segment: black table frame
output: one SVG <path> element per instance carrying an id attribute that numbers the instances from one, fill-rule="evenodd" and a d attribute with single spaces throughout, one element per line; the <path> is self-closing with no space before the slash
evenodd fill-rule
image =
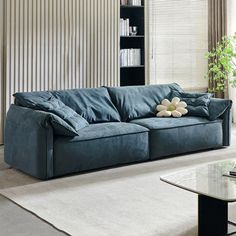
<path id="1" fill-rule="evenodd" d="M 232 222 L 228 221 L 228 202 L 203 195 L 198 195 L 198 235 L 201 236 L 221 236 L 232 235 L 236 233 L 234 232 L 228 234 L 228 223 L 233 225 L 235 226 L 236 224 Z"/>

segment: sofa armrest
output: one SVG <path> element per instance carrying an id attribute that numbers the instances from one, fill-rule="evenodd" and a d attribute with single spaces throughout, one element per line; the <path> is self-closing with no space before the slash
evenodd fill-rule
<path id="1" fill-rule="evenodd" d="M 228 146 L 230 145 L 231 137 L 231 133 L 232 117 L 231 113 L 232 101 L 227 99 L 223 99 L 211 98 L 211 100 L 209 106 L 209 118 L 210 120 L 214 120 L 219 118 L 223 120 L 223 146 Z"/>
<path id="2" fill-rule="evenodd" d="M 47 179 L 53 177 L 53 130 L 51 126 L 49 121 L 50 115 L 46 112 L 34 110 L 27 108 L 15 105 L 11 105 L 7 115 L 5 126 L 4 143 L 4 156 L 5 162 L 17 169 L 21 170 L 35 177 L 42 179 Z"/>

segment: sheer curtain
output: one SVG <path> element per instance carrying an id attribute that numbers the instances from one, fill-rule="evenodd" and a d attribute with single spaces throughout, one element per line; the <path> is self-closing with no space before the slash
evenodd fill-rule
<path id="1" fill-rule="evenodd" d="M 227 0 L 208 0 L 208 4 L 209 12 L 208 10 L 209 15 L 208 20 L 208 28 L 209 26 L 208 33 L 209 31 L 208 39 L 209 43 L 208 45 L 208 49 L 210 52 L 214 48 L 215 48 L 218 42 L 221 41 L 222 37 L 226 35 L 227 33 Z M 214 75 L 209 81 L 209 88 L 213 89 L 217 86 L 216 85 L 215 81 L 213 79 Z M 227 90 L 226 93 L 222 91 L 219 91 L 214 94 L 218 97 L 222 98 L 226 97 L 227 93 Z"/>
<path id="2" fill-rule="evenodd" d="M 208 50 L 208 0 L 147 0 L 148 8 L 149 36 L 149 80 L 150 84 L 170 83 L 173 82 L 179 83 L 183 88 L 196 90 L 201 89 L 206 90 L 208 83 L 204 76 L 207 71 L 207 60 L 204 56 Z"/>
<path id="3" fill-rule="evenodd" d="M 236 9 L 236 1 L 234 0 L 228 0 L 227 5 L 228 3 L 227 10 L 227 24 L 228 22 L 227 29 L 227 34 L 229 35 L 233 35 L 236 30 L 236 13 L 235 15 Z M 233 101 L 232 114 L 233 118 L 233 122 L 236 123 L 236 88 L 231 88 L 229 85 L 229 98 Z"/>

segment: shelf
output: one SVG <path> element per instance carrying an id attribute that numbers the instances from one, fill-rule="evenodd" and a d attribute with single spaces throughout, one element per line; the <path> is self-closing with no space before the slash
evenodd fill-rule
<path id="1" fill-rule="evenodd" d="M 134 36 L 119 36 L 122 38 L 144 38 L 144 35 L 136 35 Z"/>
<path id="2" fill-rule="evenodd" d="M 142 64 L 141 65 L 125 66 L 120 66 L 120 86 L 128 86 L 145 85 L 145 74 L 146 70 L 145 61 L 145 9 L 146 5 L 145 4 L 146 0 L 141 0 L 141 5 L 120 5 L 120 18 L 125 19 L 129 19 L 129 26 L 138 26 L 138 31 L 136 35 L 129 35 L 127 32 L 127 35 L 120 35 L 119 46 L 120 50 L 125 49 L 140 49 L 141 55 L 141 61 L 136 61 Z"/>
<path id="3" fill-rule="evenodd" d="M 142 65 L 139 65 L 135 66 L 122 66 L 119 68 L 123 69 L 136 68 L 143 68 L 146 66 Z"/>
<path id="4" fill-rule="evenodd" d="M 144 6 L 143 5 L 139 6 L 133 5 L 122 5 L 119 7 L 124 8 L 144 8 Z"/>

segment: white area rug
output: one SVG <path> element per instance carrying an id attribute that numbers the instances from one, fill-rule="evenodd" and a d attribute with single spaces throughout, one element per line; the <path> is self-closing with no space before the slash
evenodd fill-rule
<path id="1" fill-rule="evenodd" d="M 0 191 L 3 195 L 52 224 L 59 229 L 75 236 L 176 236 L 197 236 L 197 196 L 191 193 L 169 185 L 160 181 L 159 176 L 173 171 L 213 161 L 225 159 L 236 158 L 235 148 L 222 149 L 182 156 L 168 159 L 145 163 L 69 177 L 43 182 L 30 184 L 25 186 L 4 189 Z"/>

